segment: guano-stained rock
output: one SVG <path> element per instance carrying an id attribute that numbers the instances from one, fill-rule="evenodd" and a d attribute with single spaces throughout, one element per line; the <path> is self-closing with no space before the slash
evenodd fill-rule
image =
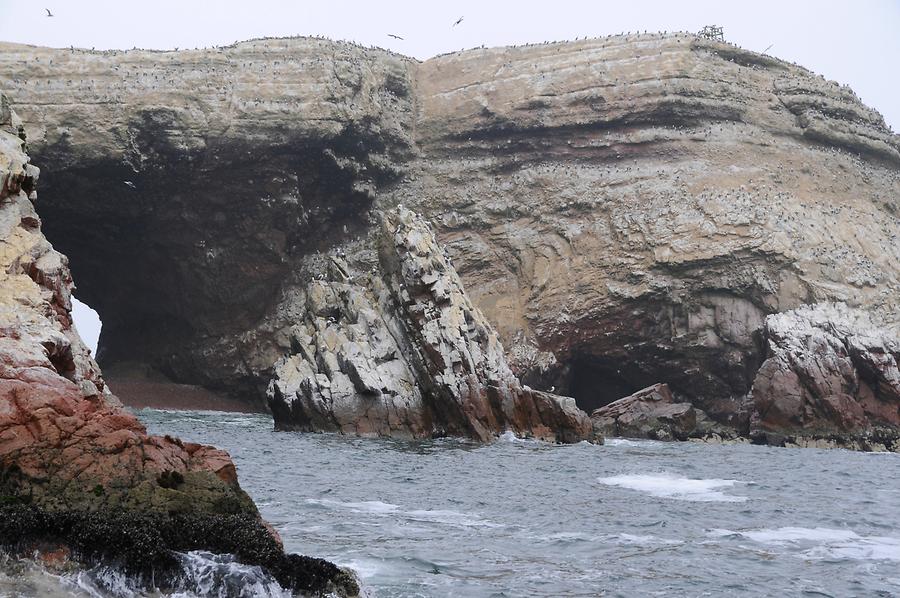
<path id="1" fill-rule="evenodd" d="M 370 436 L 426 437 L 452 435 L 488 440 L 506 431 L 551 441 L 574 442 L 591 438 L 591 422 L 572 399 L 524 388 L 509 368 L 498 335 L 466 295 L 459 278 L 425 220 L 403 208 L 386 215 L 382 224 L 380 268 L 363 280 L 342 282 L 350 277 L 344 264 L 331 273 L 343 281 L 314 281 L 306 288 L 306 321 L 291 330 L 292 354 L 277 362 L 268 400 L 279 428 L 307 430 L 331 430 Z"/>

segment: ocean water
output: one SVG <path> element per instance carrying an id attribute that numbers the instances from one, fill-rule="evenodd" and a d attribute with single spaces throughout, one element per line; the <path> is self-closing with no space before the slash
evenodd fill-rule
<path id="1" fill-rule="evenodd" d="M 370 597 L 657 596 L 900 596 L 900 455 L 845 451 L 612 440 L 605 445 L 559 446 L 507 437 L 485 446 L 458 440 L 411 442 L 349 438 L 335 435 L 274 432 L 268 415 L 178 411 L 140 410 L 138 414 L 151 430 L 228 449 L 237 464 L 242 484 L 283 537 L 288 550 L 323 557 L 355 569 Z M 186 595 L 239 595 L 242 579 L 248 583 L 244 596 L 280 596 L 279 588 L 259 572 L 241 570 L 224 557 L 199 553 L 184 556 L 195 581 Z M 0 577 L 0 591 L 17 580 L 54 588 L 43 593 L 19 587 L 22 596 L 65 595 L 91 596 L 134 595 L 126 583 L 112 584 L 113 572 L 53 579 L 35 574 Z"/>

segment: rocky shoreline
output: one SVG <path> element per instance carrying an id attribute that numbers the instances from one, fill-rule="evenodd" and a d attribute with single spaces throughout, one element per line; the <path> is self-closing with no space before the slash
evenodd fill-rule
<path id="1" fill-rule="evenodd" d="M 161 372 L 173 382 L 232 394 L 251 409 L 271 409 L 277 429 L 407 438 L 459 436 L 487 442 L 506 432 L 553 442 L 602 441 L 603 435 L 900 451 L 900 219 L 900 138 L 850 91 L 798 67 L 687 34 L 630 36 L 521 48 L 476 49 L 419 62 L 386 52 L 318 39 L 257 40 L 214 51 L 100 53 L 0 44 L 0 86 L 15 94 L 23 121 L 0 94 L 0 543 L 13 553 L 60 553 L 85 566 L 110 561 L 162 587 L 177 584 L 177 552 L 201 549 L 233 554 L 299 593 L 357 595 L 360 587 L 350 573 L 319 559 L 287 554 L 240 484 L 227 452 L 151 434 L 122 406 L 72 325 L 70 261 L 50 244 L 45 233 L 69 254 L 86 297 L 105 319 L 100 361 Z M 35 207 L 38 177 L 25 149 L 45 166 L 46 197 Z M 136 393 L 163 393 L 144 380 Z"/>

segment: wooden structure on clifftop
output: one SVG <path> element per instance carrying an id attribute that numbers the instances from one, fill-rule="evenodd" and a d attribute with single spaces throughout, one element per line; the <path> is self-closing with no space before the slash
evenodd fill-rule
<path id="1" fill-rule="evenodd" d="M 700 37 L 720 42 L 724 42 L 724 37 L 723 28 L 719 26 L 713 25 L 708 25 L 703 27 L 697 35 Z"/>

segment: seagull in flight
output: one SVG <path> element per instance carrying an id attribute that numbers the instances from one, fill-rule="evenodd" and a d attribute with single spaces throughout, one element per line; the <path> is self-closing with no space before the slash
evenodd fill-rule
<path id="1" fill-rule="evenodd" d="M 45 9 L 47 13 L 46 17 L 54 17 L 54 16 L 48 8 L 45 8 Z"/>
<path id="2" fill-rule="evenodd" d="M 454 27 L 458 25 L 462 22 L 464 17 L 461 16 L 458 20 L 453 23 L 452 27 Z"/>
<path id="3" fill-rule="evenodd" d="M 404 38 L 400 36 L 393 34 L 387 34 L 389 38 L 390 37 L 399 40 L 404 40 Z"/>

